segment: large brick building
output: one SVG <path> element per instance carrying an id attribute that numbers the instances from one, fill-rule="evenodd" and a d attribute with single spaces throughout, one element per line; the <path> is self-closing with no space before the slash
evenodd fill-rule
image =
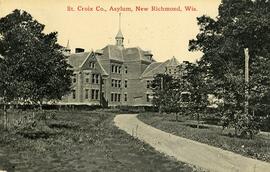
<path id="1" fill-rule="evenodd" d="M 156 74 L 163 73 L 173 74 L 177 72 L 176 66 L 180 64 L 174 57 L 171 59 L 164 62 L 157 62 L 153 59 L 153 55 L 149 51 L 145 51 L 138 47 L 124 48 L 124 38 L 120 29 L 115 38 L 117 43 L 114 45 L 108 45 L 101 49 L 96 51 L 84 52 L 84 50 L 79 48 L 76 49 L 74 54 L 69 54 L 68 60 L 69 64 L 73 67 L 74 75 L 72 79 L 72 92 L 64 98 L 62 102 L 66 104 L 86 104 L 91 105 L 96 104 L 100 104 L 112 106 L 122 105 L 143 106 L 150 106 L 151 104 L 152 92 L 150 86 L 150 84 Z"/>

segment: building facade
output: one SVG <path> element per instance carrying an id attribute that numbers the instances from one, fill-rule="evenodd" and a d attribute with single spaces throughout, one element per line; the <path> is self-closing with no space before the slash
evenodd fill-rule
<path id="1" fill-rule="evenodd" d="M 108 45 L 99 50 L 88 52 L 84 52 L 84 49 L 77 48 L 73 54 L 68 53 L 68 62 L 72 67 L 74 74 L 72 78 L 72 90 L 70 94 L 64 97 L 61 103 L 68 104 L 79 104 L 113 106 L 123 105 L 134 106 L 151 106 L 152 93 L 151 88 L 151 82 L 156 74 L 161 73 L 176 74 L 179 63 L 174 57 L 171 59 L 164 62 L 157 62 L 155 61 L 151 52 L 143 50 L 139 47 L 124 48 L 124 38 L 120 29 L 115 38 L 117 44 L 113 45 Z M 68 48 L 66 52 L 71 52 Z"/>

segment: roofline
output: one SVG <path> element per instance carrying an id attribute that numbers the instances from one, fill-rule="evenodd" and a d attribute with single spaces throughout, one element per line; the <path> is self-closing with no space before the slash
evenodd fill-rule
<path id="1" fill-rule="evenodd" d="M 165 60 L 165 62 L 161 62 L 161 64 L 160 64 L 151 70 L 144 74 L 145 75 L 159 67 L 166 62 Z M 143 76 L 142 75 L 142 77 L 143 77 Z"/>
<path id="2" fill-rule="evenodd" d="M 91 50 L 88 55 L 83 62 L 79 67 L 80 69 L 88 59 L 89 57 L 93 52 L 92 50 Z"/>
<path id="3" fill-rule="evenodd" d="M 105 74 L 103 75 L 108 76 L 110 75 L 106 72 L 106 71 L 102 65 L 97 58 L 97 61 L 99 65 L 101 67 L 101 71 L 102 69 L 103 71 Z"/>

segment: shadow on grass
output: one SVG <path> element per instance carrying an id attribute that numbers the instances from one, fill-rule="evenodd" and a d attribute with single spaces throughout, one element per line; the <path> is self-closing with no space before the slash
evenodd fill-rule
<path id="1" fill-rule="evenodd" d="M 192 128 L 203 129 L 209 129 L 209 127 L 201 125 L 197 126 L 199 125 L 193 124 L 183 124 L 185 125 Z"/>

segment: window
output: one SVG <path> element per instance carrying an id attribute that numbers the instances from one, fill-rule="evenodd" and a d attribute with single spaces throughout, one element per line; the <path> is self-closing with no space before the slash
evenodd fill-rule
<path id="1" fill-rule="evenodd" d="M 95 62 L 90 62 L 89 65 L 90 68 L 95 68 Z"/>
<path id="2" fill-rule="evenodd" d="M 114 101 L 116 102 L 118 98 L 117 93 L 115 93 L 114 96 Z"/>
<path id="3" fill-rule="evenodd" d="M 127 74 L 128 73 L 127 68 L 127 66 L 125 66 L 125 73 Z"/>
<path id="4" fill-rule="evenodd" d="M 89 90 L 87 89 L 85 89 L 85 99 L 88 99 L 89 97 Z"/>
<path id="5" fill-rule="evenodd" d="M 115 68 L 114 72 L 117 73 L 118 73 L 118 66 L 115 66 Z"/>
<path id="6" fill-rule="evenodd" d="M 112 79 L 111 82 L 111 86 L 114 87 L 114 79 Z"/>
<path id="7" fill-rule="evenodd" d="M 95 83 L 95 74 L 92 74 L 92 83 Z"/>
<path id="8" fill-rule="evenodd" d="M 147 88 L 151 88 L 151 81 L 149 80 L 147 80 L 146 86 Z"/>
<path id="9" fill-rule="evenodd" d="M 127 88 L 127 82 L 129 81 L 125 80 L 125 88 Z"/>
<path id="10" fill-rule="evenodd" d="M 122 101 L 121 100 L 121 94 L 118 94 L 118 102 Z"/>
<path id="11" fill-rule="evenodd" d="M 120 75 L 121 71 L 121 66 L 119 66 L 118 74 L 119 73 Z"/>
<path id="12" fill-rule="evenodd" d="M 113 79 L 111 81 L 111 86 L 113 87 L 117 87 L 121 88 L 121 80 Z"/>
<path id="13" fill-rule="evenodd" d="M 146 101 L 149 102 L 150 102 L 150 95 L 148 94 L 146 94 Z"/>
<path id="14" fill-rule="evenodd" d="M 76 90 L 72 90 L 72 98 L 75 99 L 76 99 Z"/>
<path id="15" fill-rule="evenodd" d="M 118 80 L 118 87 L 121 88 L 121 80 Z"/>
<path id="16" fill-rule="evenodd" d="M 99 74 L 92 74 L 92 83 L 95 84 L 99 84 L 99 77 L 100 79 Z"/>
<path id="17" fill-rule="evenodd" d="M 99 74 L 96 74 L 96 84 L 99 84 Z"/>
<path id="18" fill-rule="evenodd" d="M 76 83 L 76 78 L 74 77 L 72 81 L 74 83 Z"/>
<path id="19" fill-rule="evenodd" d="M 99 90 L 95 89 L 91 89 L 91 99 L 94 100 L 98 100 L 99 98 Z"/>
<path id="20" fill-rule="evenodd" d="M 95 99 L 95 90 L 93 88 L 91 91 L 91 99 Z"/>
<path id="21" fill-rule="evenodd" d="M 114 100 L 114 93 L 111 93 L 111 102 L 115 101 Z"/>
<path id="22" fill-rule="evenodd" d="M 113 74 L 114 71 L 114 67 L 116 66 L 112 65 L 111 67 L 111 71 Z"/>
<path id="23" fill-rule="evenodd" d="M 99 98 L 99 90 L 94 90 L 96 91 L 95 98 L 97 101 Z"/>
<path id="24" fill-rule="evenodd" d="M 125 92 L 124 96 L 124 100 L 127 101 L 127 94 Z"/>
<path id="25" fill-rule="evenodd" d="M 85 80 L 86 83 L 89 83 L 89 79 L 88 76 Z"/>

